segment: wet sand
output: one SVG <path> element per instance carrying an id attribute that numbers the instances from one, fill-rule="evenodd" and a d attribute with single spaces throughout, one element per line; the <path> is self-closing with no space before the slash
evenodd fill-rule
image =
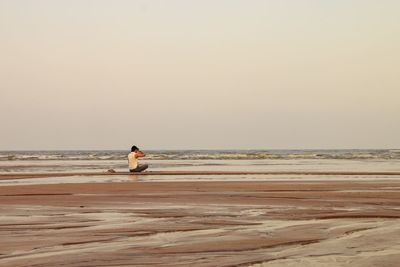
<path id="1" fill-rule="evenodd" d="M 400 172 L 396 171 L 147 171 L 138 173 L 120 172 L 96 171 L 98 172 L 64 172 L 42 173 L 33 172 L 21 173 L 0 173 L 0 180 L 18 179 L 37 178 L 59 177 L 76 176 L 118 176 L 122 175 L 145 176 L 169 176 L 173 175 L 180 176 L 187 176 L 196 175 L 200 176 L 221 175 L 229 176 L 246 175 L 260 175 L 269 176 L 290 175 L 327 176 L 354 176 L 358 175 L 367 176 L 393 176 L 400 177 Z"/>
<path id="2" fill-rule="evenodd" d="M 397 266 L 400 259 L 400 181 L 344 181 L 238 182 L 145 182 L 145 176 L 133 176 L 131 182 L 0 186 L 0 266 L 253 266 Z"/>

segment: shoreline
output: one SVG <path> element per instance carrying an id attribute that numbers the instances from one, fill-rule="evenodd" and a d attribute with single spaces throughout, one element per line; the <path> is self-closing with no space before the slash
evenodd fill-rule
<path id="1" fill-rule="evenodd" d="M 400 176 L 400 172 L 388 171 L 369 171 L 365 172 L 359 171 L 150 171 L 137 173 L 123 172 L 114 172 L 100 171 L 98 172 L 57 172 L 37 173 L 33 172 L 29 173 L 0 173 L 0 180 L 16 179 L 39 178 L 59 177 L 76 176 L 112 176 L 121 175 L 144 176 L 160 176 L 175 175 L 179 176 L 202 175 L 200 176 L 209 175 L 233 175 L 231 176 L 240 175 L 269 175 L 267 176 L 276 175 L 299 175 L 316 176 L 320 175 L 333 176 L 355 176 L 359 175 L 368 176 Z"/>

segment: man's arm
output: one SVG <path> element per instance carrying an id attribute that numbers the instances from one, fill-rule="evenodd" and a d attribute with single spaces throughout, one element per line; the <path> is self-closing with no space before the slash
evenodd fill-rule
<path id="1" fill-rule="evenodd" d="M 141 151 L 140 150 L 135 153 L 136 158 L 143 157 L 145 157 L 145 154 Z"/>

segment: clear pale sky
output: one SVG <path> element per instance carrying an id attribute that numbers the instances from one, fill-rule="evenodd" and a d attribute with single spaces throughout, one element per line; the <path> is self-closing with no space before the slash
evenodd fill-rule
<path id="1" fill-rule="evenodd" d="M 128 149 L 133 143 L 144 149 L 221 149 L 334 148 L 400 148 L 400 1 L 394 0 L 373 1 L 369 0 L 241 1 L 204 1 L 112 1 L 0 0 L 0 150 L 27 149 Z"/>

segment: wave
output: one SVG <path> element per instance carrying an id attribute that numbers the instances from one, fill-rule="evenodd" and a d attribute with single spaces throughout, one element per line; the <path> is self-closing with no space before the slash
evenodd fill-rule
<path id="1" fill-rule="evenodd" d="M 396 149 L 388 149 L 386 150 L 267 150 L 177 150 L 173 151 L 167 150 L 151 151 L 147 151 L 147 159 L 154 160 L 259 160 L 278 160 L 325 159 L 370 160 L 400 160 L 400 150 Z M 63 161 L 68 160 L 126 160 L 127 151 L 0 151 L 0 161 L 34 161 L 59 160 Z"/>

